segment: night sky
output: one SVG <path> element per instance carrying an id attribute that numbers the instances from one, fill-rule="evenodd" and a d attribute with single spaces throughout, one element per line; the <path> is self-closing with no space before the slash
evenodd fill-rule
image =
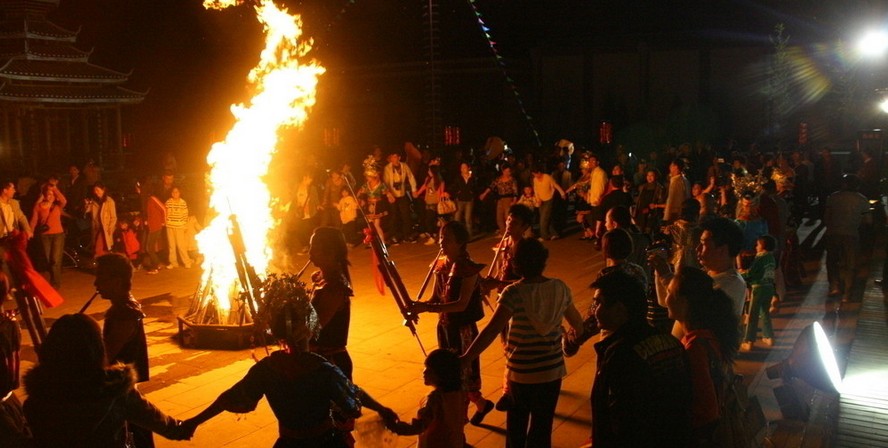
<path id="1" fill-rule="evenodd" d="M 186 164 L 199 163 L 211 142 L 220 138 L 230 125 L 229 104 L 247 99 L 244 76 L 254 64 L 262 42 L 261 30 L 248 6 L 221 11 L 205 11 L 198 0 L 62 0 L 50 19 L 63 26 L 81 30 L 77 47 L 93 50 L 92 63 L 132 74 L 129 86 L 139 91 L 151 90 L 144 103 L 128 111 L 128 130 L 134 133 L 136 148 L 144 153 L 175 151 Z M 796 44 L 840 38 L 858 18 L 884 2 L 826 1 L 556 0 L 476 0 L 476 7 L 481 11 L 501 54 L 511 61 L 529 60 L 534 50 L 575 52 L 587 48 L 633 48 L 641 41 L 667 47 L 707 44 L 768 45 L 768 35 L 776 23 L 787 23 Z M 360 67 L 384 67 L 388 64 L 422 61 L 426 58 L 424 9 L 427 2 L 398 0 L 318 0 L 279 2 L 303 15 L 305 35 L 315 38 L 315 55 L 332 75 Z M 437 0 L 441 27 L 440 58 L 445 59 L 492 57 L 467 0 Z"/>

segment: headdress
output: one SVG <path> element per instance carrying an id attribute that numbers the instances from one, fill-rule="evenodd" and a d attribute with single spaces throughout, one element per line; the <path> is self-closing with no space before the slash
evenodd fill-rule
<path id="1" fill-rule="evenodd" d="M 376 160 L 372 154 L 366 157 L 362 163 L 364 170 L 364 176 L 372 176 L 379 177 L 379 170 L 376 164 Z"/>
<path id="2" fill-rule="evenodd" d="M 258 310 L 257 323 L 262 328 L 270 329 L 275 337 L 292 341 L 314 338 L 320 327 L 317 314 L 311 303 L 304 283 L 298 280 L 296 275 L 288 274 L 270 274 L 262 284 Z M 284 319 L 282 326 L 280 319 Z"/>

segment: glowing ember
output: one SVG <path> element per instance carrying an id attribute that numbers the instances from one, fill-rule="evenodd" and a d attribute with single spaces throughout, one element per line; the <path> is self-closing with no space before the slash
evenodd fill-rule
<path id="1" fill-rule="evenodd" d="M 214 144 L 206 159 L 211 167 L 208 182 L 213 220 L 197 237 L 199 249 L 205 257 L 201 291 L 205 305 L 214 299 L 220 325 L 229 323 L 230 297 L 236 297 L 241 289 L 232 248 L 229 242 L 229 215 L 235 214 L 242 230 L 247 259 L 260 277 L 264 278 L 273 255 L 268 236 L 278 224 L 272 216 L 272 199 L 264 179 L 276 148 L 279 128 L 302 125 L 315 101 L 315 92 L 318 78 L 326 70 L 313 60 L 302 62 L 311 48 L 311 42 L 298 42 L 301 35 L 301 19 L 276 6 L 271 0 L 260 0 L 255 7 L 258 19 L 264 26 L 266 45 L 255 68 L 249 73 L 248 80 L 256 95 L 246 103 L 231 106 L 236 122 L 223 141 Z M 204 7 L 218 10 L 241 2 L 234 0 L 205 0 Z"/>

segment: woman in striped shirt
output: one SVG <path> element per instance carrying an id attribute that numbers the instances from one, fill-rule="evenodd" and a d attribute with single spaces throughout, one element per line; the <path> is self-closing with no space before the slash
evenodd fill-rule
<path id="1" fill-rule="evenodd" d="M 563 281 L 542 276 L 549 252 L 537 239 L 522 239 L 517 246 L 514 261 L 514 269 L 521 279 L 503 290 L 492 318 L 462 357 L 464 363 L 477 359 L 481 352 L 491 344 L 504 328 L 508 328 L 506 375 L 513 404 L 507 414 L 507 446 L 514 447 L 528 446 L 546 448 L 551 446 L 552 425 L 562 379 L 567 374 L 562 352 L 563 318 L 580 335 L 583 331 L 582 317 L 573 303 L 570 289 Z"/>

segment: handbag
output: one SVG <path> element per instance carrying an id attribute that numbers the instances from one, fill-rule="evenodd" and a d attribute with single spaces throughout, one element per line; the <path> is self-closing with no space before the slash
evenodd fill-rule
<path id="1" fill-rule="evenodd" d="M 440 215 L 446 215 L 451 214 L 456 212 L 457 207 L 455 203 L 451 198 L 447 197 L 441 197 L 437 205 L 437 213 Z"/>

